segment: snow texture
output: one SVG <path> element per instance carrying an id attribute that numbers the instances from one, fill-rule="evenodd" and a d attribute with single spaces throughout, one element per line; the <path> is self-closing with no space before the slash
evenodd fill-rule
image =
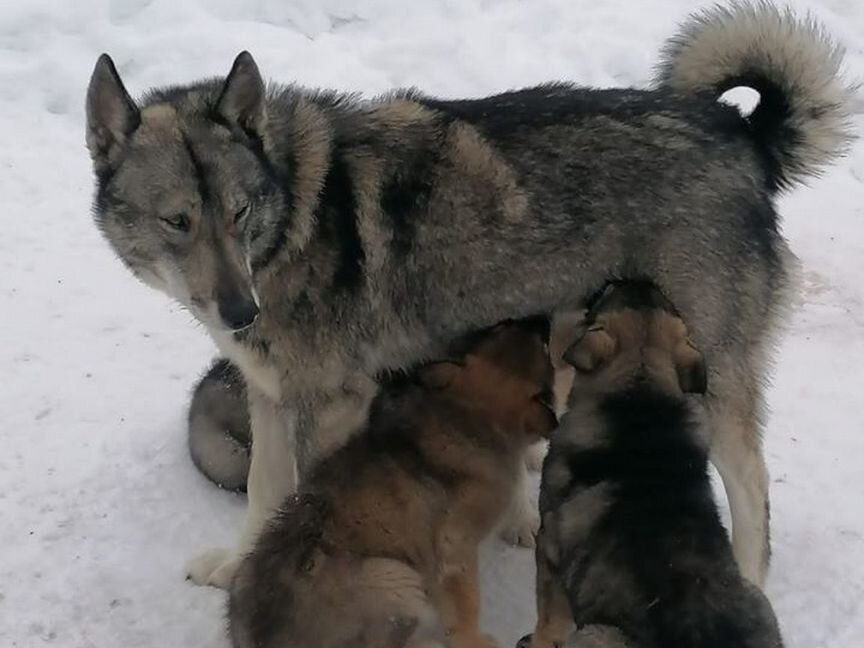
<path id="1" fill-rule="evenodd" d="M 646 85 L 661 42 L 695 4 L 689 0 L 538 0 L 531 2 L 476 0 L 249 0 L 116 0 L 5 0 L 0 7 L 0 361 L 3 379 L 0 401 L 0 647 L 226 647 L 223 592 L 195 587 L 183 581 L 183 562 L 201 548 L 234 542 L 243 511 L 243 499 L 215 489 L 196 472 L 186 454 L 184 417 L 190 386 L 215 351 L 201 329 L 165 298 L 136 283 L 101 239 L 88 214 L 93 182 L 84 142 L 83 106 L 86 83 L 99 52 L 111 52 L 131 92 L 226 73 L 237 51 L 250 48 L 264 74 L 276 80 L 374 93 L 409 84 L 445 96 L 477 96 L 547 80 L 567 79 L 598 86 Z M 778 352 L 766 440 L 772 478 L 774 561 L 768 589 L 791 648 L 858 648 L 864 640 L 864 423 L 860 401 L 864 381 L 864 143 L 825 175 L 781 201 L 785 230 L 804 266 L 802 294 Z M 492 543 L 484 557 L 484 626 L 508 646 L 532 627 L 534 613 L 532 552 Z M 813 13 L 848 50 L 847 75 L 852 82 L 864 79 L 864 2 L 857 0 L 800 1 L 792 6 Z M 864 126 L 864 98 L 857 96 L 855 128 Z"/>

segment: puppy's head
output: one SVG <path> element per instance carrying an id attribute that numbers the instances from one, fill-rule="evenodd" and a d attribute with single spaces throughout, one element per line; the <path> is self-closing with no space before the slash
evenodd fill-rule
<path id="1" fill-rule="evenodd" d="M 707 391 L 707 373 L 703 357 L 689 339 L 687 329 L 674 307 L 655 286 L 646 282 L 624 282 L 610 285 L 575 330 L 573 340 L 564 353 L 564 360 L 575 369 L 576 374 L 571 394 L 602 394 L 620 390 L 636 382 L 649 383 L 652 388 L 668 394 L 696 393 L 703 394 Z"/>
<path id="2" fill-rule="evenodd" d="M 500 423 L 504 429 L 522 432 L 530 440 L 548 436 L 558 423 L 551 406 L 551 391 L 552 369 L 547 352 L 548 322 L 544 317 L 503 323 L 463 341 L 461 357 L 456 360 L 434 363 L 420 369 L 418 375 L 423 385 L 441 391 L 490 417 L 490 423 Z"/>

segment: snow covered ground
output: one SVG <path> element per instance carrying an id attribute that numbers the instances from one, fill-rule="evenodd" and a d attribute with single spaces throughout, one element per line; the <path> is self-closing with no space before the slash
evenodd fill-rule
<path id="1" fill-rule="evenodd" d="M 243 3 L 227 0 L 7 1 L 0 4 L 0 371 L 0 647 L 225 647 L 222 592 L 196 588 L 183 581 L 182 563 L 200 548 L 234 540 L 244 504 L 240 498 L 218 491 L 197 474 L 186 456 L 184 414 L 189 388 L 214 351 L 202 331 L 166 299 L 138 285 L 109 252 L 90 220 L 91 174 L 82 131 L 84 90 L 97 54 L 110 51 L 133 95 L 151 86 L 226 73 L 237 51 L 251 49 L 264 74 L 279 80 L 375 92 L 407 84 L 449 96 L 474 96 L 556 78 L 603 86 L 646 83 L 659 45 L 694 3 L 689 0 L 539 0 L 532 2 L 477 0 L 256 0 Z M 778 356 L 767 439 L 773 491 L 774 564 L 768 588 L 791 648 L 859 648 L 864 643 L 864 420 L 860 404 L 864 375 L 864 144 L 820 180 L 782 200 L 786 231 L 805 268 L 802 297 Z M 533 572 L 531 553 L 494 544 L 486 554 L 485 625 L 507 646 L 532 626 Z M 857 0 L 800 1 L 793 5 L 812 11 L 847 48 L 850 79 L 864 79 L 864 2 Z M 856 127 L 864 126 L 864 99 L 858 97 Z"/>

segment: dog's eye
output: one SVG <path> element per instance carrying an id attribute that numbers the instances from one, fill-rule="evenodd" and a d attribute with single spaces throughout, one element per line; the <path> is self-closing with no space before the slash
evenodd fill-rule
<path id="1" fill-rule="evenodd" d="M 190 227 L 190 223 L 187 215 L 183 213 L 178 213 L 170 216 L 160 217 L 160 220 L 167 226 L 174 230 L 182 232 L 188 232 Z"/>
<path id="2" fill-rule="evenodd" d="M 244 220 L 250 211 L 250 205 L 251 204 L 247 203 L 234 213 L 234 224 L 240 224 Z"/>

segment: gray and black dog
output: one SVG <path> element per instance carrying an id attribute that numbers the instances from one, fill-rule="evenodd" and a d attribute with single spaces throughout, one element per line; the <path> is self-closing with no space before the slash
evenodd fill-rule
<path id="1" fill-rule="evenodd" d="M 715 501 L 708 469 L 709 433 L 702 427 L 697 404 L 709 385 L 704 357 L 688 338 L 688 330 L 671 303 L 650 283 L 629 281 L 610 286 L 581 323 L 570 329 L 570 344 L 563 356 L 576 369 L 567 412 L 553 436 L 544 465 L 540 497 L 542 524 L 537 540 L 537 624 L 534 634 L 519 643 L 522 648 L 561 648 L 575 629 L 595 625 L 613 626 L 624 634 L 626 645 L 643 648 L 783 648 L 775 614 L 764 594 L 740 575 Z"/>
<path id="2" fill-rule="evenodd" d="M 761 584 L 768 557 L 767 478 L 761 450 L 760 417 L 766 354 L 792 282 L 793 258 L 781 234 L 773 197 L 816 173 L 848 144 L 847 89 L 839 78 L 841 55 L 818 27 L 762 2 L 714 9 L 691 19 L 666 46 L 653 90 L 598 90 L 556 83 L 475 100 L 441 100 L 408 90 L 367 101 L 349 95 L 265 83 L 249 53 L 239 55 L 227 77 L 149 91 L 137 102 L 130 97 L 107 54 L 96 63 L 87 96 L 87 141 L 96 174 L 95 220 L 119 257 L 142 280 L 186 305 L 246 379 L 254 444 L 248 485 L 249 509 L 238 551 L 211 550 L 192 562 L 189 573 L 196 582 L 225 586 L 270 515 L 296 487 L 297 471 L 306 472 L 314 457 L 340 444 L 365 421 L 376 373 L 442 355 L 448 342 L 468 331 L 511 318 L 576 309 L 611 278 L 645 277 L 655 282 L 682 312 L 712 371 L 706 407 L 713 433 L 712 458 L 722 474 L 732 507 L 735 554 L 746 577 Z M 759 90 L 761 101 L 749 117 L 717 100 L 727 89 L 743 85 Z"/>

